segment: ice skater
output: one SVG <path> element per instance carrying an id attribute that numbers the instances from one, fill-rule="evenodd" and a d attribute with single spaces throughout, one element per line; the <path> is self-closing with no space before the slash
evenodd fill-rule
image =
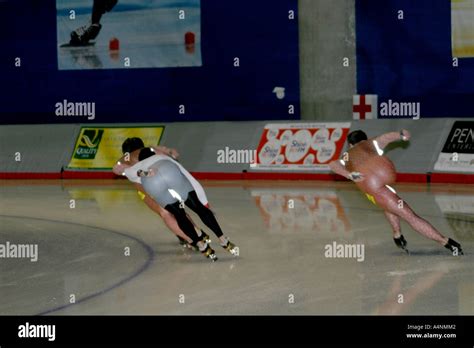
<path id="1" fill-rule="evenodd" d="M 405 201 L 401 199 L 390 185 L 394 184 L 396 180 L 396 170 L 392 161 L 383 155 L 385 147 L 390 143 L 401 140 L 408 141 L 411 136 L 407 130 L 387 133 L 374 138 L 368 139 L 366 134 L 360 130 L 351 132 L 348 136 L 349 150 L 343 155 L 343 159 L 331 162 L 330 167 L 334 172 L 355 182 L 359 189 L 366 194 L 369 200 L 383 209 L 386 217 L 393 228 L 393 238 L 396 245 L 408 253 L 407 242 L 401 232 L 400 218 L 406 221 L 415 231 L 447 248 L 456 256 L 463 254 L 461 245 L 450 238 L 444 236 L 427 221 L 416 214 Z"/>
<path id="2" fill-rule="evenodd" d="M 106 12 L 110 12 L 115 6 L 118 2 L 118 0 L 94 0 L 92 9 L 91 20 L 89 24 L 82 26 L 71 32 L 70 43 L 71 46 L 82 46 L 87 45 L 90 41 L 95 39 L 99 34 L 102 27 L 100 23 L 101 18 Z"/>
<path id="3" fill-rule="evenodd" d="M 208 240 L 202 239 L 198 234 L 194 225 L 187 215 L 184 208 L 185 205 L 195 212 L 200 218 L 217 236 L 222 247 L 234 255 L 238 255 L 238 249 L 223 233 L 213 213 L 208 207 L 208 201 L 202 186 L 195 180 L 189 172 L 171 157 L 152 147 L 136 149 L 130 153 L 129 163 L 121 165 L 117 170 L 122 170 L 129 180 L 142 185 L 145 193 L 163 208 L 174 216 L 179 227 L 192 241 L 206 257 L 214 261 L 218 259 L 214 251 L 210 246 Z"/>
<path id="4" fill-rule="evenodd" d="M 145 192 L 140 182 L 136 181 L 134 184 L 137 190 L 139 196 L 149 208 L 159 215 L 163 220 L 165 224 L 178 238 L 181 245 L 192 248 L 196 248 L 196 245 L 193 245 L 193 241 L 180 229 L 173 215 L 161 207 L 149 196 Z M 134 163 L 138 162 L 138 152 L 133 152 L 136 150 L 145 147 L 145 146 L 141 138 L 134 137 L 125 140 L 122 145 L 122 152 L 124 155 L 118 160 L 113 169 L 113 172 L 117 175 L 121 176 L 124 174 L 124 170 L 129 167 Z M 164 155 L 170 156 L 176 159 L 180 156 L 176 149 L 168 148 L 164 146 L 156 146 L 154 149 L 156 153 L 160 153 Z M 209 240 L 209 236 L 196 227 L 196 230 L 199 236 Z"/>

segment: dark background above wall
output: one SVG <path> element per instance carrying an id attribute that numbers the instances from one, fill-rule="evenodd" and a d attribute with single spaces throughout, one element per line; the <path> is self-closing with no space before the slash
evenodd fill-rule
<path id="1" fill-rule="evenodd" d="M 56 7 L 55 0 L 13 0 L 0 3 L 0 22 L 4 28 L 0 34 L 1 48 L 0 68 L 3 88 L 0 97 L 0 114 L 2 123 L 74 123 L 86 121 L 71 117 L 55 117 L 55 104 L 65 99 L 71 102 L 96 102 L 96 116 L 92 122 L 158 122 L 224 120 L 299 119 L 299 72 L 297 0 L 233 0 L 229 1 L 201 0 L 201 41 L 203 67 L 177 68 L 97 70 L 58 70 L 57 61 Z M 276 86 L 285 88 L 285 99 L 278 99 L 273 91 Z M 15 57 L 21 57 L 21 68 L 14 66 Z M 240 58 L 240 67 L 234 67 L 234 57 Z M 294 114 L 287 113 L 289 104 L 294 105 Z M 185 115 L 179 113 L 179 105 L 185 105 Z M 288 19 L 291 9 L 295 14 L 295 19 Z"/>

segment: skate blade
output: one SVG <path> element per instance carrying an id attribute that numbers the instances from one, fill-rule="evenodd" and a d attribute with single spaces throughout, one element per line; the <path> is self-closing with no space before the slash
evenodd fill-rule
<path id="1" fill-rule="evenodd" d="M 409 251 L 406 247 L 402 246 L 398 246 L 399 249 L 408 255 L 410 255 L 410 252 Z"/>
<path id="2" fill-rule="evenodd" d="M 217 256 L 212 248 L 208 247 L 203 253 L 205 257 L 210 259 L 213 262 L 217 261 Z"/>
<path id="3" fill-rule="evenodd" d="M 238 247 L 234 244 L 230 242 L 229 241 L 228 245 L 223 248 L 234 256 L 236 257 L 239 256 L 239 247 Z"/>
<path id="4" fill-rule="evenodd" d="M 89 42 L 85 44 L 75 43 L 74 43 L 68 42 L 70 43 L 65 43 L 60 45 L 59 47 L 62 48 L 85 48 L 95 46 L 95 42 Z"/>
<path id="5" fill-rule="evenodd" d="M 184 250 L 199 251 L 199 248 L 195 246 L 191 245 L 193 244 L 185 243 L 187 244 L 179 244 L 182 246 L 183 252 Z"/>

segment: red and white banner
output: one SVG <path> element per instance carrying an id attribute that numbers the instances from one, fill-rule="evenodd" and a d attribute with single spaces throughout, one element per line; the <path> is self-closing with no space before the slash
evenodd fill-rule
<path id="1" fill-rule="evenodd" d="M 378 95 L 353 95 L 353 119 L 357 120 L 374 119 L 378 118 Z"/>
<path id="2" fill-rule="evenodd" d="M 251 168 L 257 170 L 280 170 L 303 171 L 329 171 L 328 163 L 339 158 L 350 129 L 350 123 L 295 123 L 293 124 L 267 124 L 264 129 L 260 142 L 257 149 L 257 158 L 255 164 L 251 165 Z"/>

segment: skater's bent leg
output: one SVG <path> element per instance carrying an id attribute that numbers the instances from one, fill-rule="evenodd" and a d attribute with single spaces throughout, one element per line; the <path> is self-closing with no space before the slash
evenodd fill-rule
<path id="1" fill-rule="evenodd" d="M 403 250 L 405 250 L 405 252 L 409 253 L 408 249 L 407 248 L 407 242 L 403 235 L 401 233 L 400 219 L 398 216 L 387 211 L 383 211 L 387 219 L 391 225 L 392 227 L 393 239 L 397 247 Z"/>
<path id="2" fill-rule="evenodd" d="M 196 224 L 192 218 L 189 214 L 186 214 L 188 219 L 189 219 L 194 226 L 197 234 L 198 234 L 199 238 L 200 237 L 203 235 L 204 231 L 199 228 Z"/>
<path id="3" fill-rule="evenodd" d="M 195 191 L 191 191 L 188 196 L 187 200 L 185 202 L 186 206 L 187 206 L 197 214 L 206 226 L 210 228 L 216 235 L 219 238 L 223 237 L 223 233 L 214 215 L 211 210 L 203 205 L 199 200 Z"/>
<path id="4" fill-rule="evenodd" d="M 175 218 L 180 229 L 191 239 L 192 239 L 193 243 L 198 243 L 199 237 L 192 223 L 188 218 L 184 209 L 184 208 L 180 207 L 180 202 L 175 202 L 177 203 L 169 204 L 164 208 L 169 212 L 174 215 Z"/>
<path id="5" fill-rule="evenodd" d="M 378 205 L 383 209 L 403 219 L 416 231 L 426 237 L 435 241 L 444 246 L 448 242 L 448 238 L 444 236 L 427 221 L 416 214 L 414 212 L 407 203 L 402 200 L 399 196 L 384 186 L 377 191 L 378 192 L 371 193 L 375 198 Z"/>
<path id="6" fill-rule="evenodd" d="M 399 238 L 401 234 L 400 219 L 398 216 L 387 211 L 384 211 L 384 213 L 387 219 L 392 227 L 393 234 L 393 238 Z"/>
<path id="7" fill-rule="evenodd" d="M 217 261 L 217 257 L 214 250 L 210 246 L 208 242 L 203 238 L 198 236 L 194 227 L 194 226 L 187 216 L 185 211 L 180 202 L 175 202 L 177 203 L 169 204 L 164 208 L 174 215 L 179 226 L 193 241 L 193 246 L 196 246 L 199 250 L 202 253 L 208 258 L 213 261 Z"/>
<path id="8" fill-rule="evenodd" d="M 168 211 L 162 208 L 161 209 L 160 216 L 161 216 L 164 222 L 169 229 L 176 235 L 184 239 L 189 243 L 193 242 L 191 238 L 186 235 L 179 226 L 176 219 L 173 214 L 172 214 Z"/>
<path id="9" fill-rule="evenodd" d="M 145 204 L 162 218 L 166 226 L 176 235 L 184 239 L 189 243 L 193 242 L 179 227 L 175 218 L 171 213 L 163 208 L 158 204 L 148 195 L 144 195 L 143 200 Z"/>

